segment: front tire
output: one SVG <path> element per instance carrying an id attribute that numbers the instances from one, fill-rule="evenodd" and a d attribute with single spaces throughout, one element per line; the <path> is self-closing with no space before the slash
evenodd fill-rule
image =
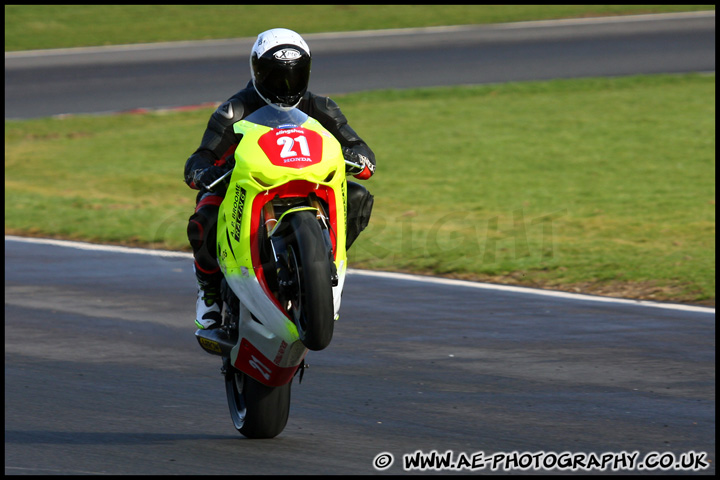
<path id="1" fill-rule="evenodd" d="M 294 286 L 288 302 L 288 312 L 296 325 L 301 342 L 309 349 L 316 351 L 326 348 L 332 339 L 334 324 L 334 307 L 332 286 L 331 259 L 324 240 L 322 231 L 314 213 L 308 212 L 298 212 L 289 220 L 292 227 L 292 233 L 287 240 L 287 255 L 286 260 L 289 276 Z"/>
<path id="2" fill-rule="evenodd" d="M 225 376 L 227 400 L 232 420 L 236 429 L 244 436 L 252 439 L 273 438 L 282 432 L 286 425 L 289 417 L 291 382 L 278 387 L 271 387 L 262 384 L 234 368 L 229 368 Z"/>

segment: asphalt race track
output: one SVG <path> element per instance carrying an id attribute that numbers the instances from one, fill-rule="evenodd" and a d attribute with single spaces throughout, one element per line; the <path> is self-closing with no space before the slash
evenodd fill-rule
<path id="1" fill-rule="evenodd" d="M 665 16 L 641 16 L 575 20 L 427 30 L 347 35 L 307 35 L 307 40 L 313 52 L 313 68 L 310 90 L 321 95 L 378 89 L 485 83 L 610 75 L 614 76 L 651 73 L 715 72 L 715 15 L 710 15 L 706 13 Z M 29 118 L 60 114 L 121 111 L 145 108 L 173 107 L 223 101 L 246 85 L 250 77 L 247 60 L 254 38 L 225 41 L 33 52 L 5 54 L 5 118 Z"/>
<path id="2" fill-rule="evenodd" d="M 194 284 L 189 256 L 161 257 L 133 253 L 89 250 L 6 239 L 5 406 L 5 473 L 40 474 L 108 473 L 113 474 L 329 474 L 374 473 L 373 458 L 384 451 L 394 455 L 397 463 L 387 472 L 402 473 L 402 456 L 418 450 L 461 453 L 534 452 L 606 453 L 613 452 L 704 452 L 714 461 L 715 415 L 714 397 L 715 345 L 714 310 L 683 311 L 639 305 L 606 303 L 353 274 L 347 280 L 341 317 L 331 347 L 308 355 L 309 368 L 301 384 L 294 381 L 291 414 L 287 429 L 275 440 L 247 441 L 234 430 L 226 406 L 219 359 L 203 352 L 193 337 Z"/>
<path id="3" fill-rule="evenodd" d="M 532 461 L 557 466 L 563 452 L 576 461 L 576 474 L 595 457 L 608 459 L 604 473 L 627 473 L 621 468 L 641 462 L 697 460 L 706 474 L 715 474 L 715 309 L 616 301 L 580 296 L 553 296 L 530 290 L 498 290 L 487 286 L 353 271 L 347 279 L 340 319 L 330 348 L 307 356 L 310 366 L 301 384 L 294 380 L 290 419 L 284 432 L 274 440 L 247 440 L 234 431 L 227 409 L 219 359 L 203 352 L 194 340 L 194 282 L 189 255 L 5 237 L 5 474 L 403 474 L 404 455 L 452 452 L 452 462 L 465 467 L 460 473 L 495 473 L 508 466 L 511 473 L 548 473 L 532 468 Z M 627 22 L 616 23 L 607 35 L 577 33 L 586 52 L 600 51 L 605 57 L 612 40 L 640 29 L 648 39 L 641 48 L 650 50 L 656 37 L 656 58 L 688 57 L 710 51 L 713 57 L 684 68 L 676 71 L 714 71 L 714 16 L 682 21 L 684 28 L 663 25 L 659 34 L 647 22 L 626 31 Z M 6 118 L 21 118 L 23 111 L 40 115 L 67 113 L 64 92 L 47 112 L 34 103 L 10 114 L 8 91 L 20 91 L 8 78 L 37 66 L 9 70 L 6 55 Z M 532 50 L 539 26 L 502 45 L 508 64 L 515 48 Z M 96 112 L 148 106 L 128 100 L 143 88 L 115 91 L 123 106 L 98 101 Z M 345 54 L 337 53 L 335 58 L 364 58 L 374 42 L 368 38 Z M 224 85 L 217 97 L 199 97 L 192 102 L 221 100 L 235 89 Z M 687 54 L 662 54 L 677 37 Z M 58 74 L 84 66 L 47 67 Z M 483 49 L 493 51 L 492 42 L 478 34 Z M 156 106 L 176 105 L 169 96 Z M 551 36 L 559 33 L 548 25 L 544 31 Z M 338 91 L 354 90 L 337 82 Z M 131 85 L 135 79 L 115 79 Z M 493 454 L 498 470 L 491 470 Z"/>

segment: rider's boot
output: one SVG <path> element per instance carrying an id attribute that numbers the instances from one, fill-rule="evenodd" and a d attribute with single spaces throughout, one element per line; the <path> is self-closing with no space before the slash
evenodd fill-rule
<path id="1" fill-rule="evenodd" d="M 200 329 L 208 330 L 220 327 L 222 322 L 222 318 L 221 314 L 222 308 L 222 300 L 220 294 L 220 282 L 217 275 L 213 276 L 208 276 L 203 274 L 196 269 L 196 274 L 198 286 L 198 295 L 196 307 L 196 326 Z"/>

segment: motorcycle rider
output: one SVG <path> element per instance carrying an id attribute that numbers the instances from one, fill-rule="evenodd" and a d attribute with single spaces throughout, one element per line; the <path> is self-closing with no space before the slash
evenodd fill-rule
<path id="1" fill-rule="evenodd" d="M 297 108 L 319 121 L 341 143 L 344 158 L 361 167 L 348 167 L 347 172 L 364 181 L 374 174 L 375 154 L 349 125 L 336 103 L 330 98 L 313 94 L 307 90 L 311 67 L 311 55 L 309 47 L 298 33 L 284 28 L 276 28 L 261 33 L 252 47 L 250 61 L 252 78 L 248 85 L 219 106 L 211 116 L 199 147 L 186 161 L 184 173 L 185 182 L 192 188 L 200 190 L 196 199 L 196 210 L 189 220 L 187 232 L 194 256 L 194 268 L 198 285 L 198 295 L 196 307 L 196 327 L 203 329 L 218 328 L 221 323 L 221 311 L 220 284 L 222 276 L 216 257 L 216 230 L 218 210 L 225 194 L 226 185 L 212 192 L 206 189 L 234 164 L 234 150 L 242 137 L 233 131 L 233 125 L 266 104 L 279 109 Z M 362 186 L 354 182 L 348 182 L 347 243 L 348 248 L 368 224 L 374 197 Z"/>

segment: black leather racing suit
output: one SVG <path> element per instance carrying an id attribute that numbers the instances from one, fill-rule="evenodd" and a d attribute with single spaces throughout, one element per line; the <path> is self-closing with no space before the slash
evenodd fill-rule
<path id="1" fill-rule="evenodd" d="M 250 83 L 246 88 L 238 92 L 220 106 L 211 116 L 199 147 L 187 160 L 184 171 L 185 181 L 191 188 L 200 189 L 195 183 L 198 173 L 212 166 L 224 166 L 227 161 L 233 158 L 234 151 L 242 136 L 234 132 L 233 125 L 266 104 Z M 216 229 L 218 208 L 225 192 L 201 192 L 197 196 L 195 213 L 190 217 L 187 231 L 189 240 L 194 252 L 196 272 L 201 285 L 218 285 L 221 275 L 216 257 Z M 364 170 L 355 176 L 361 179 L 367 179 L 374 173 L 375 157 L 373 152 L 348 124 L 346 119 L 335 102 L 328 98 L 307 92 L 299 103 L 298 108 L 321 123 L 323 127 L 332 133 L 342 146 L 345 158 L 359 164 L 364 164 Z M 354 182 L 348 182 L 348 221 L 347 244 L 348 248 L 368 223 L 373 203 L 373 196 L 362 186 Z"/>

